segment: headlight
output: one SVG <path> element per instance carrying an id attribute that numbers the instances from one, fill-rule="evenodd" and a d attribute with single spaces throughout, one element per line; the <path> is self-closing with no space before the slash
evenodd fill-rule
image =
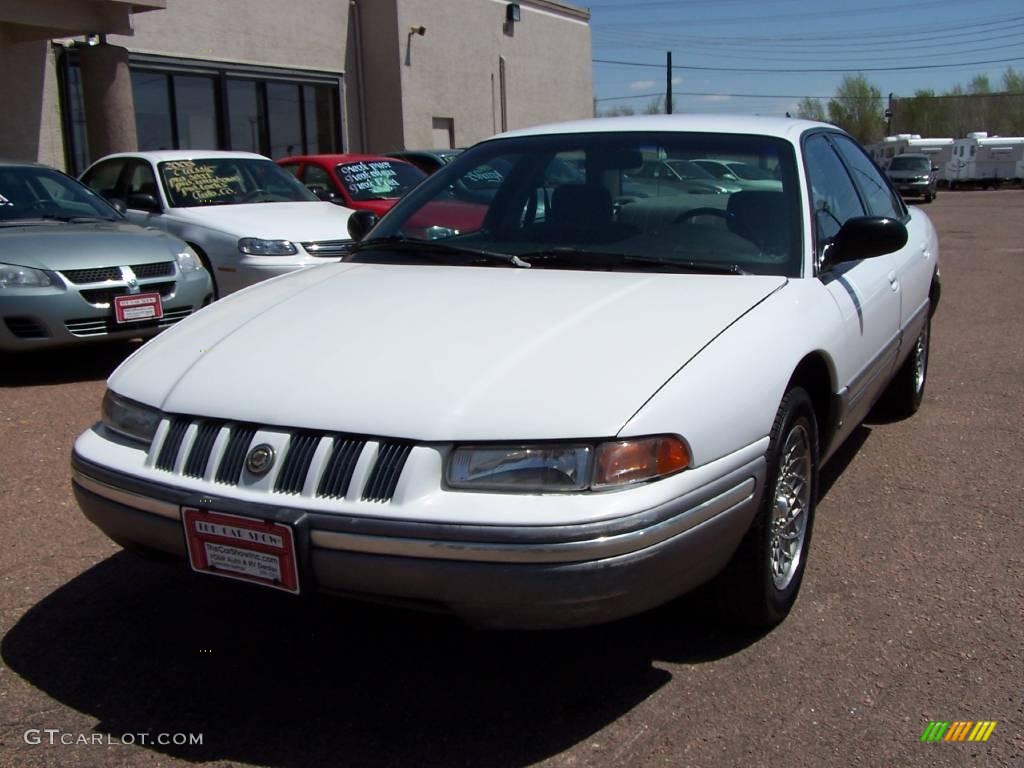
<path id="1" fill-rule="evenodd" d="M 453 451 L 449 464 L 447 478 L 449 486 L 459 489 L 519 492 L 567 492 L 588 490 L 606 490 L 665 477 L 687 468 L 692 459 L 684 441 L 676 436 L 669 435 L 587 444 L 488 446 L 462 446 Z"/>
<path id="2" fill-rule="evenodd" d="M 44 287 L 52 284 L 52 280 L 44 271 L 28 267 L 0 263 L 0 288 L 19 288 Z"/>
<path id="3" fill-rule="evenodd" d="M 176 254 L 176 258 L 179 269 L 182 273 L 199 270 L 202 266 L 198 256 L 192 248 L 186 246 L 184 250 Z"/>
<path id="4" fill-rule="evenodd" d="M 151 443 L 161 419 L 161 413 L 156 410 L 119 396 L 108 389 L 105 394 L 102 404 L 102 421 L 105 426 L 115 432 L 130 439 L 147 444 Z"/>
<path id="5" fill-rule="evenodd" d="M 530 492 L 577 491 L 583 490 L 589 485 L 593 451 L 591 445 L 536 445 L 532 446 L 472 446 L 460 447 L 454 451 L 449 465 L 448 482 L 453 488 Z"/>
<path id="6" fill-rule="evenodd" d="M 238 248 L 241 253 L 250 255 L 265 256 L 283 256 L 296 254 L 297 250 L 294 244 L 288 240 L 269 240 L 257 238 L 243 238 L 238 241 Z"/>

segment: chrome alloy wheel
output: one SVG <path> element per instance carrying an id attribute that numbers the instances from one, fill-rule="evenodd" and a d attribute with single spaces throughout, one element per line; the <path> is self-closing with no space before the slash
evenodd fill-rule
<path id="1" fill-rule="evenodd" d="M 810 438 L 805 426 L 797 422 L 789 431 L 781 452 L 773 506 L 771 510 L 769 536 L 771 574 L 775 588 L 781 591 L 788 587 L 800 564 L 806 537 L 808 513 L 811 503 L 812 456 Z"/>
<path id="2" fill-rule="evenodd" d="M 913 352 L 914 368 L 913 380 L 914 386 L 914 393 L 919 396 L 924 387 L 928 361 L 930 325 L 927 321 L 916 341 Z"/>

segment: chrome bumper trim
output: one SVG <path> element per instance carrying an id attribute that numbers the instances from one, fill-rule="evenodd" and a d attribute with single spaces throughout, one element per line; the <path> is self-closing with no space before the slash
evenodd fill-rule
<path id="1" fill-rule="evenodd" d="M 567 563 L 609 558 L 634 552 L 660 543 L 685 532 L 731 509 L 752 499 L 756 485 L 755 478 L 749 478 L 721 494 L 652 527 L 623 534 L 582 541 L 544 544 L 505 544 L 465 541 L 451 541 L 375 536 L 318 530 L 310 531 L 310 540 L 314 547 L 332 550 L 413 558 L 506 563 Z"/>
<path id="2" fill-rule="evenodd" d="M 181 520 L 180 507 L 175 504 L 158 500 L 123 490 L 98 481 L 74 469 L 72 475 L 73 481 L 86 490 L 115 502 L 140 510 L 146 511 L 168 519 Z"/>

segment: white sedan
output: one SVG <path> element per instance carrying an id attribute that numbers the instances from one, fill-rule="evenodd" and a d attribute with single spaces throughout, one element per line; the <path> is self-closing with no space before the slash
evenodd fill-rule
<path id="1" fill-rule="evenodd" d="M 80 180 L 121 208 L 131 222 L 161 229 L 186 241 L 196 252 L 213 278 L 216 296 L 223 296 L 264 279 L 324 263 L 326 257 L 337 260 L 352 244 L 346 228 L 351 209 L 324 202 L 265 156 L 244 152 L 189 150 L 166 150 L 109 155 L 94 163 L 82 175 Z"/>
<path id="2" fill-rule="evenodd" d="M 375 227 L 371 213 L 354 213 L 351 232 L 362 240 L 344 262 L 273 281 L 217 303 L 147 344 L 110 377 L 101 421 L 78 438 L 73 453 L 73 487 L 85 515 L 117 542 L 187 558 L 192 570 L 296 593 L 315 590 L 451 611 L 473 622 L 500 627 L 547 627 L 597 623 L 644 611 L 714 578 L 738 617 L 761 627 L 781 621 L 797 597 L 809 551 L 820 467 L 881 398 L 893 413 L 911 415 L 921 403 L 927 370 L 930 320 L 939 298 L 938 246 L 933 225 L 921 210 L 906 207 L 858 144 L 834 126 L 800 120 L 679 115 L 589 120 L 508 133 L 478 144 L 412 191 Z M 622 182 L 646 161 L 708 156 L 743 157 L 778 176 L 782 189 L 644 199 L 622 194 Z M 452 204 L 451 186 L 494 164 L 509 169 L 487 202 Z M 569 163 L 581 172 L 569 182 L 555 172 Z"/>

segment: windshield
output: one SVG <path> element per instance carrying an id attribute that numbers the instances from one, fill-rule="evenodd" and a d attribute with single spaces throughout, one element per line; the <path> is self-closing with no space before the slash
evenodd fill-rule
<path id="1" fill-rule="evenodd" d="M 890 164 L 890 170 L 918 171 L 925 172 L 930 172 L 931 168 L 931 163 L 928 158 L 914 157 L 904 157 L 898 156 L 893 158 Z"/>
<path id="2" fill-rule="evenodd" d="M 291 175 L 269 160 L 255 158 L 224 157 L 220 158 L 201 158 L 159 162 L 158 167 L 166 195 L 172 207 L 191 207 L 232 204 L 275 202 L 318 201 L 317 197 Z"/>
<path id="3" fill-rule="evenodd" d="M 535 266 L 571 269 L 648 268 L 652 260 L 668 268 L 673 263 L 707 265 L 709 270 L 796 276 L 800 274 L 801 213 L 794 151 L 788 141 L 758 136 L 664 132 L 634 132 L 534 136 L 487 141 L 469 150 L 410 193 L 374 228 L 372 239 L 363 243 L 376 261 L 386 260 L 388 244 L 430 241 L 452 253 L 484 252 L 496 264 L 495 254 L 514 256 Z M 779 189 L 725 192 L 710 185 L 661 185 L 656 195 L 635 180 L 653 165 L 669 166 L 709 155 L 730 155 L 757 158 L 761 166 L 779 169 Z M 349 260 L 360 261 L 358 251 Z"/>
<path id="4" fill-rule="evenodd" d="M 394 161 L 381 160 L 338 164 L 335 169 L 338 177 L 353 201 L 362 201 L 401 197 L 413 188 L 426 177 L 425 173 L 410 164 Z"/>
<path id="5" fill-rule="evenodd" d="M 109 221 L 121 220 L 121 216 L 101 197 L 77 181 L 58 172 L 47 168 L 34 166 L 0 166 L 0 221 L 70 221 L 84 219 L 99 219 Z"/>
<path id="6" fill-rule="evenodd" d="M 774 176 L 762 169 L 746 163 L 734 162 L 727 165 L 738 178 L 746 180 L 774 180 Z"/>

